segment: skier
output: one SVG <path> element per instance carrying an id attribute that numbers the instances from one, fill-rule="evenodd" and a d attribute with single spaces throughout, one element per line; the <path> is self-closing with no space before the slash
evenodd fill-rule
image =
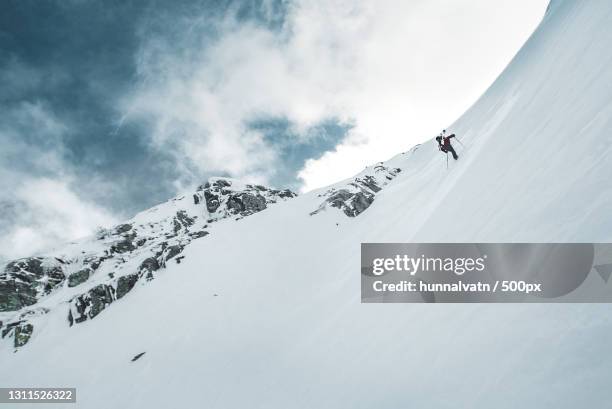
<path id="1" fill-rule="evenodd" d="M 445 153 L 450 152 L 455 160 L 457 160 L 458 156 L 456 152 L 451 144 L 450 139 L 455 138 L 455 134 L 453 134 L 446 136 L 446 130 L 443 130 L 441 134 L 435 138 L 438 143 L 439 150 Z"/>

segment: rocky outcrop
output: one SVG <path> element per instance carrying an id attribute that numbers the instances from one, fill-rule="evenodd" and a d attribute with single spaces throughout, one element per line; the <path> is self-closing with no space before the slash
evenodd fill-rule
<path id="1" fill-rule="evenodd" d="M 174 233 L 177 234 L 182 229 L 186 231 L 193 225 L 197 216 L 189 217 L 186 211 L 182 210 L 177 212 L 175 217 L 173 219 L 173 223 Z"/>
<path id="2" fill-rule="evenodd" d="M 100 228 L 92 238 L 70 244 L 62 249 L 59 257 L 33 257 L 12 261 L 0 274 L 0 330 L 0 335 L 4 334 L 4 339 L 10 339 L 16 347 L 21 347 L 29 340 L 37 324 L 29 315 L 35 310 L 37 314 L 44 309 L 34 307 L 40 300 L 55 291 L 65 291 L 66 296 L 57 295 L 58 305 L 69 304 L 68 321 L 71 326 L 95 318 L 116 301 L 125 297 L 138 285 L 154 279 L 156 273 L 171 264 L 178 264 L 185 258 L 184 249 L 194 240 L 203 238 L 210 234 L 208 220 L 217 221 L 226 218 L 238 219 L 263 210 L 274 203 L 295 197 L 295 193 L 288 190 L 277 190 L 258 185 L 243 184 L 235 180 L 223 178 L 212 178 L 193 194 L 195 206 L 182 196 L 172 199 L 138 215 L 126 223 L 109 228 Z M 80 292 L 75 295 L 75 289 L 81 288 Z M 96 284 L 89 284 L 94 279 Z"/>
<path id="3" fill-rule="evenodd" d="M 95 271 L 99 268 L 103 261 L 111 257 L 108 256 L 102 256 L 98 257 L 94 256 L 88 256 L 83 261 L 83 268 L 73 273 L 68 276 L 68 287 L 74 287 L 78 285 L 82 284 L 88 280 Z M 130 226 L 131 229 L 131 225 L 122 225 L 125 226 Z"/>
<path id="4" fill-rule="evenodd" d="M 134 240 L 136 236 L 136 233 L 132 233 L 130 234 L 124 234 L 119 241 L 116 242 L 111 246 L 110 251 L 112 253 L 121 253 L 130 252 L 136 249 L 138 247 L 134 244 Z"/>
<path id="5" fill-rule="evenodd" d="M 155 257 L 150 257 L 146 259 L 140 264 L 139 271 L 141 273 L 146 271 L 148 272 L 152 272 L 157 271 L 160 267 L 159 263 Z"/>
<path id="6" fill-rule="evenodd" d="M 44 308 L 32 308 L 21 313 L 5 324 L 0 321 L 0 339 L 12 339 L 13 348 L 19 348 L 25 345 L 30 339 L 34 331 L 34 326 L 30 320 L 32 317 L 43 315 L 48 313 L 50 309 Z"/>
<path id="7" fill-rule="evenodd" d="M 205 190 L 203 194 L 206 204 L 207 209 L 209 213 L 214 213 L 219 208 L 220 204 L 219 196 L 212 193 L 208 190 Z"/>
<path id="8" fill-rule="evenodd" d="M 115 300 L 115 289 L 111 285 L 103 284 L 99 284 L 84 294 L 76 297 L 71 303 L 71 308 L 69 312 L 69 318 L 70 324 L 83 322 L 84 321 L 95 317 Z"/>
<path id="9" fill-rule="evenodd" d="M 31 257 L 13 261 L 7 264 L 3 273 L 0 274 L 0 311 L 15 311 L 27 306 L 34 304 L 39 296 L 48 294 L 63 283 L 65 279 L 65 274 L 63 270 L 63 262 L 59 259 L 47 257 Z"/>
<path id="10" fill-rule="evenodd" d="M 234 213 L 239 214 L 244 216 L 252 214 L 263 210 L 267 207 L 265 198 L 261 194 L 241 193 L 240 194 L 236 194 L 229 197 L 227 204 L 228 209 Z"/>
<path id="11" fill-rule="evenodd" d="M 68 276 L 68 285 L 69 287 L 73 287 L 83 283 L 88 279 L 91 273 L 91 269 L 87 268 L 78 271 Z"/>
<path id="12" fill-rule="evenodd" d="M 92 288 L 84 294 L 74 297 L 70 302 L 70 306 L 68 316 L 68 320 L 71 326 L 76 323 L 80 323 L 89 319 L 93 319 L 111 304 L 123 297 L 133 289 L 143 274 L 144 274 L 160 267 L 154 259 L 146 259 L 141 265 L 140 272 L 125 275 L 118 278 L 107 284 L 100 284 Z"/>
<path id="13" fill-rule="evenodd" d="M 117 283 L 116 296 L 116 300 L 121 298 L 130 291 L 131 291 L 139 279 L 140 278 L 139 274 L 130 274 L 125 276 L 119 277 Z"/>
<path id="14" fill-rule="evenodd" d="M 115 228 L 116 233 L 119 234 L 125 233 L 131 230 L 133 226 L 130 224 L 121 224 Z"/>
<path id="15" fill-rule="evenodd" d="M 13 337 L 13 344 L 15 348 L 23 347 L 29 340 L 32 334 L 34 329 L 33 325 L 25 321 L 18 321 L 13 323 L 8 324 L 1 332 L 1 336 L 4 340 L 5 337 Z"/>
<path id="16" fill-rule="evenodd" d="M 14 347 L 16 348 L 24 346 L 29 340 L 33 332 L 33 325 L 27 323 L 23 323 L 15 327 L 14 340 Z"/>
<path id="17" fill-rule="evenodd" d="M 190 237 L 194 239 L 195 239 L 207 236 L 210 233 L 204 230 L 198 230 L 200 231 L 190 232 L 189 235 Z"/>
<path id="18" fill-rule="evenodd" d="M 354 217 L 360 214 L 369 207 L 374 200 L 374 194 L 364 189 L 356 192 L 352 192 L 346 189 L 342 189 L 333 193 L 326 201 L 333 207 L 338 208 L 344 212 L 348 217 Z"/>
<path id="19" fill-rule="evenodd" d="M 314 215 L 324 210 L 329 206 L 340 209 L 347 217 L 356 217 L 362 213 L 374 202 L 376 194 L 402 171 L 398 168 L 391 168 L 378 164 L 371 169 L 367 169 L 359 176 L 355 178 L 344 186 L 332 188 L 318 196 L 325 197 L 324 202 L 314 211 L 309 214 Z"/>
<path id="20" fill-rule="evenodd" d="M 220 219 L 232 216 L 237 216 L 244 217 L 265 210 L 269 204 L 275 203 L 279 200 L 285 200 L 297 196 L 295 193 L 287 189 L 283 190 L 270 189 L 261 185 L 242 184 L 236 181 L 230 179 L 216 178 L 211 178 L 207 183 L 199 187 L 194 196 L 194 204 L 200 204 L 205 203 L 210 222 Z"/>

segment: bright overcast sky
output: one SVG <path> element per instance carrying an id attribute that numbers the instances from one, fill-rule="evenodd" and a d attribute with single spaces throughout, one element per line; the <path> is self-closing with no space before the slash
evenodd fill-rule
<path id="1" fill-rule="evenodd" d="M 334 73 L 333 83 L 337 85 L 324 100 L 330 102 L 339 112 L 355 120 L 356 127 L 352 131 L 352 135 L 333 152 L 328 152 L 320 159 L 308 161 L 300 175 L 305 182 L 304 191 L 353 175 L 368 164 L 385 159 L 433 136 L 460 116 L 486 89 L 502 71 L 539 23 L 548 4 L 548 0 L 482 0 L 384 1 L 366 2 L 352 12 L 343 7 L 336 9 L 331 2 L 309 3 L 297 14 L 306 42 L 320 40 L 330 48 L 336 47 L 336 54 L 346 65 L 330 64 L 329 71 Z M 314 66 L 320 58 L 313 57 Z"/>

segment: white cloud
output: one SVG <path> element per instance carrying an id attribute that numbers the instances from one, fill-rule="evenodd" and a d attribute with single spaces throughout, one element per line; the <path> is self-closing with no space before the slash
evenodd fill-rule
<path id="1" fill-rule="evenodd" d="M 76 238 L 91 234 L 98 225 L 108 225 L 117 221 L 110 213 L 102 208 L 83 199 L 70 187 L 76 180 L 66 167 L 62 157 L 63 149 L 63 138 L 69 127 L 53 114 L 49 107 L 39 102 L 23 102 L 12 108 L 3 111 L 0 129 L 0 210 L 0 261 L 29 255 Z"/>
<path id="2" fill-rule="evenodd" d="M 14 216 L 17 218 L 0 237 L 0 257 L 6 260 L 26 256 L 92 233 L 97 226 L 109 226 L 116 222 L 115 217 L 102 208 L 92 203 L 85 201 L 72 191 L 66 182 L 45 178 L 29 179 L 13 192 L 12 200 L 15 207 Z"/>
<path id="3" fill-rule="evenodd" d="M 304 2 L 297 13 L 297 35 L 307 38 L 324 38 L 319 41 L 311 41 L 325 49 L 334 50 L 335 61 L 345 61 L 340 66 L 348 75 L 338 75 L 338 89 L 334 92 L 335 106 L 344 111 L 344 115 L 355 118 L 356 125 L 351 136 L 333 152 L 328 152 L 320 159 L 308 161 L 300 176 L 305 181 L 305 191 L 352 175 L 368 164 L 385 159 L 431 137 L 458 117 L 479 96 L 501 71 L 535 27 L 544 10 L 546 1 L 482 1 L 458 2 L 450 1 L 400 2 L 388 1 L 365 2 L 359 7 L 355 7 L 339 21 L 334 18 L 344 8 L 342 2 Z"/>
<path id="4" fill-rule="evenodd" d="M 530 34 L 543 14 L 547 0 L 496 1 L 478 0 L 459 2 L 448 0 L 420 1 L 390 1 L 309 0 L 290 3 L 285 25 L 279 32 L 253 23 L 238 22 L 230 16 L 221 22 L 198 17 L 182 23 L 187 42 L 176 44 L 156 35 L 148 37 L 141 52 L 139 67 L 144 83 L 127 101 L 128 116 L 149 118 L 153 125 L 153 142 L 162 149 L 174 149 L 178 158 L 191 164 L 201 171 L 226 172 L 238 177 L 253 177 L 264 180 L 273 175 L 276 152 L 261 136 L 245 127 L 245 122 L 259 115 L 287 117 L 301 131 L 329 117 L 355 122 L 351 134 L 336 150 L 308 163 L 300 174 L 307 190 L 349 176 L 367 164 L 384 159 L 428 138 L 455 119 L 483 92 Z M 199 28 L 215 27 L 216 40 L 210 45 Z"/>

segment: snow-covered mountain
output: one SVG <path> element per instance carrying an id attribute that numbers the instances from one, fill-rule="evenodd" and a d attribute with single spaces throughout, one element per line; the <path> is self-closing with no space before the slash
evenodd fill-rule
<path id="1" fill-rule="evenodd" d="M 265 209 L 278 201 L 293 198 L 296 194 L 288 190 L 273 190 L 260 185 L 244 184 L 236 180 L 225 178 L 211 178 L 207 183 L 199 187 L 192 197 L 180 196 L 137 215 L 132 219 L 111 229 L 98 231 L 95 236 L 86 238 L 46 254 L 12 261 L 6 265 L 0 276 L 0 334 L 2 338 L 11 340 L 14 348 L 22 347 L 27 343 L 35 328 L 34 322 L 52 309 L 68 305 L 67 321 L 70 326 L 94 318 L 111 304 L 128 294 L 136 285 L 151 280 L 170 263 L 181 264 L 183 250 L 195 240 L 207 236 L 214 223 L 226 219 L 238 220 Z"/>
<path id="2" fill-rule="evenodd" d="M 144 212 L 122 224 L 49 253 L 9 263 L 0 275 L 0 386 L 77 386 L 77 408 L 249 407 L 362 408 L 378 407 L 489 408 L 542 408 L 609 407 L 607 392 L 612 363 L 608 350 L 612 337 L 612 307 L 604 304 L 475 305 L 360 304 L 360 242 L 458 241 L 493 242 L 612 241 L 611 129 L 612 116 L 612 2 L 552 0 L 542 23 L 500 77 L 468 112 L 447 128 L 461 139 L 456 147 L 461 159 L 447 163 L 433 140 L 366 169 L 355 177 L 302 196 L 216 177 L 189 196 L 179 197 Z"/>

